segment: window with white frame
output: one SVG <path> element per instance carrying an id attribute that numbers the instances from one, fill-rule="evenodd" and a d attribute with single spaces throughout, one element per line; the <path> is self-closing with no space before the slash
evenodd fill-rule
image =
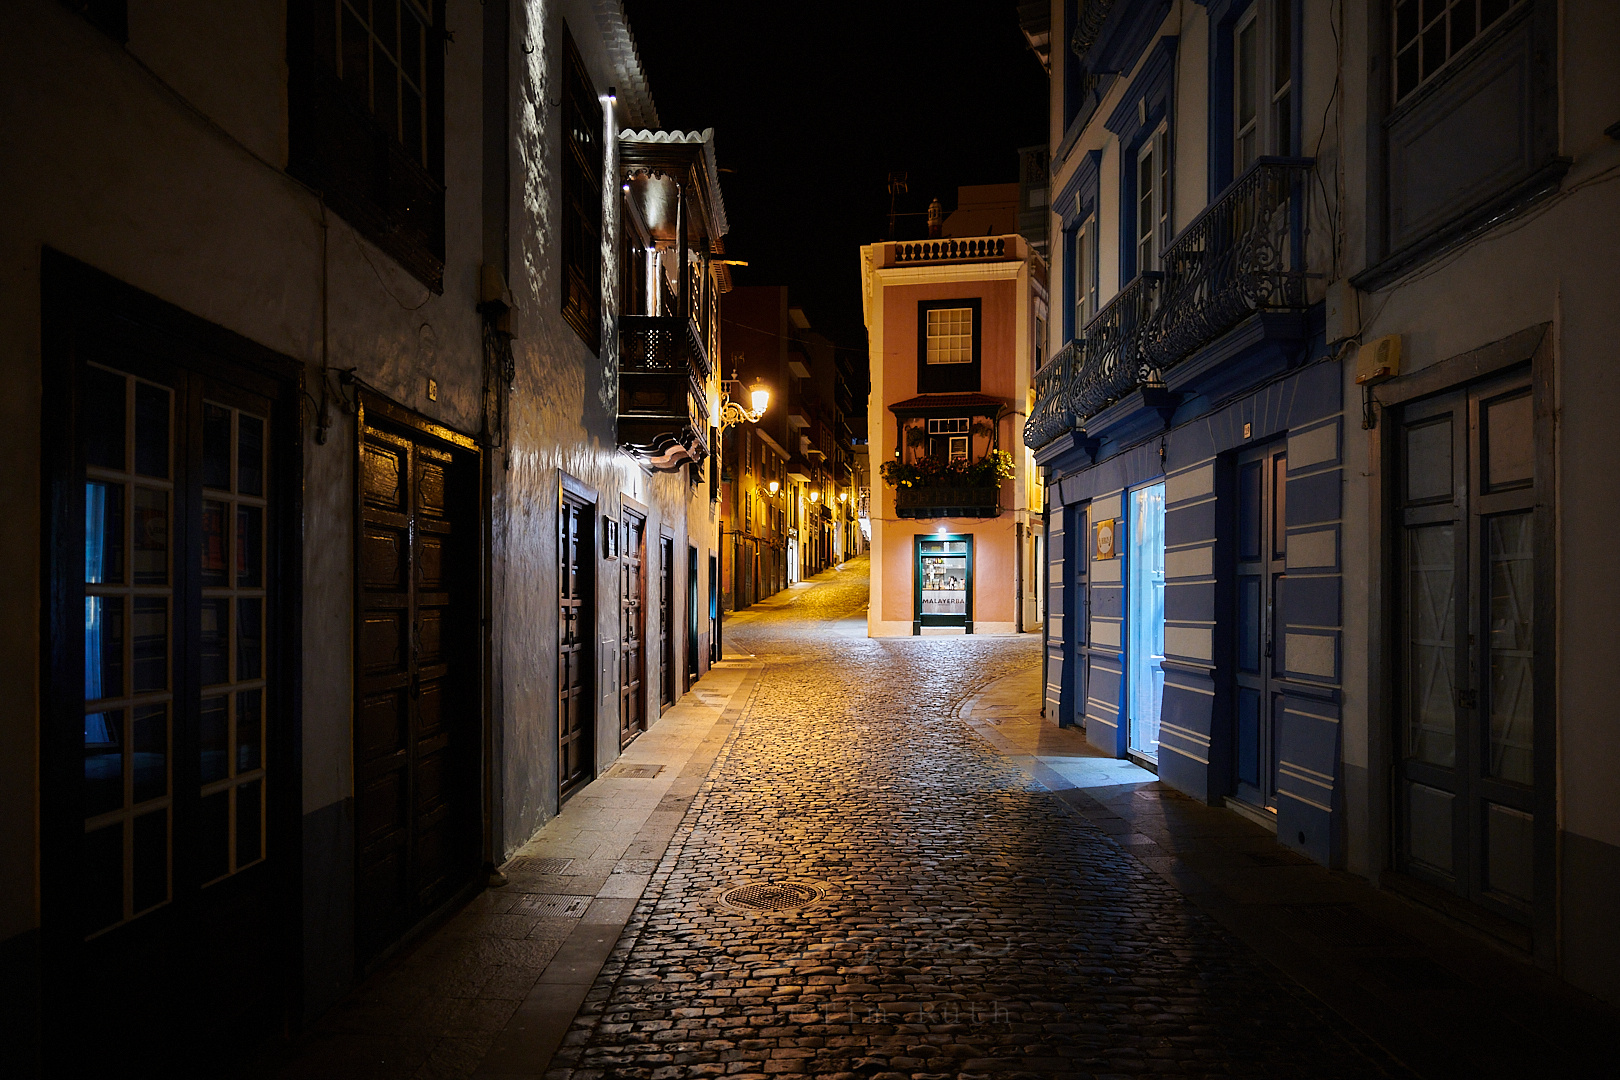
<path id="1" fill-rule="evenodd" d="M 970 453 L 971 424 L 969 418 L 950 418 L 946 419 L 928 419 L 927 427 L 931 455 L 943 457 L 950 461 L 967 461 Z"/>
<path id="2" fill-rule="evenodd" d="M 1098 286 L 1097 277 L 1098 249 L 1096 216 L 1087 215 L 1075 232 L 1073 277 L 1075 305 L 1074 322 L 1074 336 L 1078 338 L 1097 311 Z"/>
<path id="3" fill-rule="evenodd" d="M 935 308 L 927 311 L 926 364 L 967 364 L 973 362 L 973 309 L 968 307 L 956 308 Z"/>
<path id="4" fill-rule="evenodd" d="M 1143 140 L 1137 155 L 1135 234 L 1136 252 L 1136 269 L 1138 273 L 1159 269 L 1159 260 L 1168 242 L 1171 224 L 1168 126 L 1162 120 L 1152 135 Z"/>
<path id="5" fill-rule="evenodd" d="M 1233 42 L 1234 72 L 1233 83 L 1234 99 L 1233 118 L 1234 176 L 1240 175 L 1262 154 L 1290 155 L 1293 151 L 1292 142 L 1292 37 L 1291 0 L 1257 0 L 1235 28 Z"/>

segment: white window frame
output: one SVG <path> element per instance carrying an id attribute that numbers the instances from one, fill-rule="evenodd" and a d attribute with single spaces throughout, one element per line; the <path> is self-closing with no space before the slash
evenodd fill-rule
<path id="1" fill-rule="evenodd" d="M 1075 234 L 1074 257 L 1074 283 L 1075 293 L 1074 336 L 1078 339 L 1082 335 L 1084 328 L 1096 314 L 1098 291 L 1098 251 L 1096 214 L 1087 214 Z"/>
<path id="2" fill-rule="evenodd" d="M 1292 0 L 1256 0 L 1233 29 L 1233 177 L 1240 176 L 1262 155 L 1290 155 L 1293 151 L 1293 81 Z"/>
<path id="3" fill-rule="evenodd" d="M 1143 140 L 1137 152 L 1135 165 L 1137 184 L 1133 223 L 1134 240 L 1136 247 L 1136 270 L 1138 274 L 1159 269 L 1161 257 L 1170 239 L 1171 217 L 1168 122 L 1162 119 L 1152 133 Z"/>

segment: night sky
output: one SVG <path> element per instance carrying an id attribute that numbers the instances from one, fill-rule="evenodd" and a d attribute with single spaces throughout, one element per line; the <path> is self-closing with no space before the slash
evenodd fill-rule
<path id="1" fill-rule="evenodd" d="M 625 7 L 664 129 L 713 128 L 729 224 L 728 255 L 751 263 L 733 274 L 737 285 L 787 284 L 817 330 L 864 351 L 857 248 L 886 238 L 889 201 L 886 183 L 890 170 L 908 172 L 910 189 L 899 208 L 920 215 L 900 219 L 899 235 L 922 235 L 926 203 L 937 194 L 950 212 L 957 185 L 1014 182 L 1018 176 L 1017 148 L 1046 143 L 1047 78 L 1018 29 L 1015 0 L 870 0 L 866 3 L 625 0 Z"/>

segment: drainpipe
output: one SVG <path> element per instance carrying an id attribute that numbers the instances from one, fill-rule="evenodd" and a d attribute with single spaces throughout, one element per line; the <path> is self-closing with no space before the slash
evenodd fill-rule
<path id="1" fill-rule="evenodd" d="M 1024 584 L 1024 569 L 1023 556 L 1025 536 L 1025 524 L 1021 520 L 1015 524 L 1015 633 L 1024 633 L 1024 610 L 1023 606 Z"/>

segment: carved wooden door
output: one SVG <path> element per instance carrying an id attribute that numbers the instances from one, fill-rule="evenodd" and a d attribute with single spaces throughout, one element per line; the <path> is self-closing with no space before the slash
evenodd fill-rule
<path id="1" fill-rule="evenodd" d="M 594 570 L 593 531 L 594 507 L 566 490 L 562 495 L 559 512 L 559 592 L 558 647 L 559 651 L 558 772 L 560 793 L 565 795 L 592 778 L 594 773 L 593 640 L 595 621 L 592 586 Z"/>
<path id="2" fill-rule="evenodd" d="M 470 880 L 477 864 L 479 706 L 475 643 L 479 630 L 475 575 L 478 543 L 476 475 L 464 475 L 451 448 L 424 434 L 366 423 L 362 430 L 360 458 L 361 515 L 358 701 L 355 728 L 357 887 L 357 927 L 363 956 L 374 955 L 434 911 Z"/>
<path id="3" fill-rule="evenodd" d="M 643 679 L 645 664 L 643 599 L 645 590 L 643 559 L 645 519 L 627 508 L 623 513 L 623 532 L 620 565 L 621 596 L 620 705 L 620 745 L 626 745 L 646 728 L 646 712 Z"/>

